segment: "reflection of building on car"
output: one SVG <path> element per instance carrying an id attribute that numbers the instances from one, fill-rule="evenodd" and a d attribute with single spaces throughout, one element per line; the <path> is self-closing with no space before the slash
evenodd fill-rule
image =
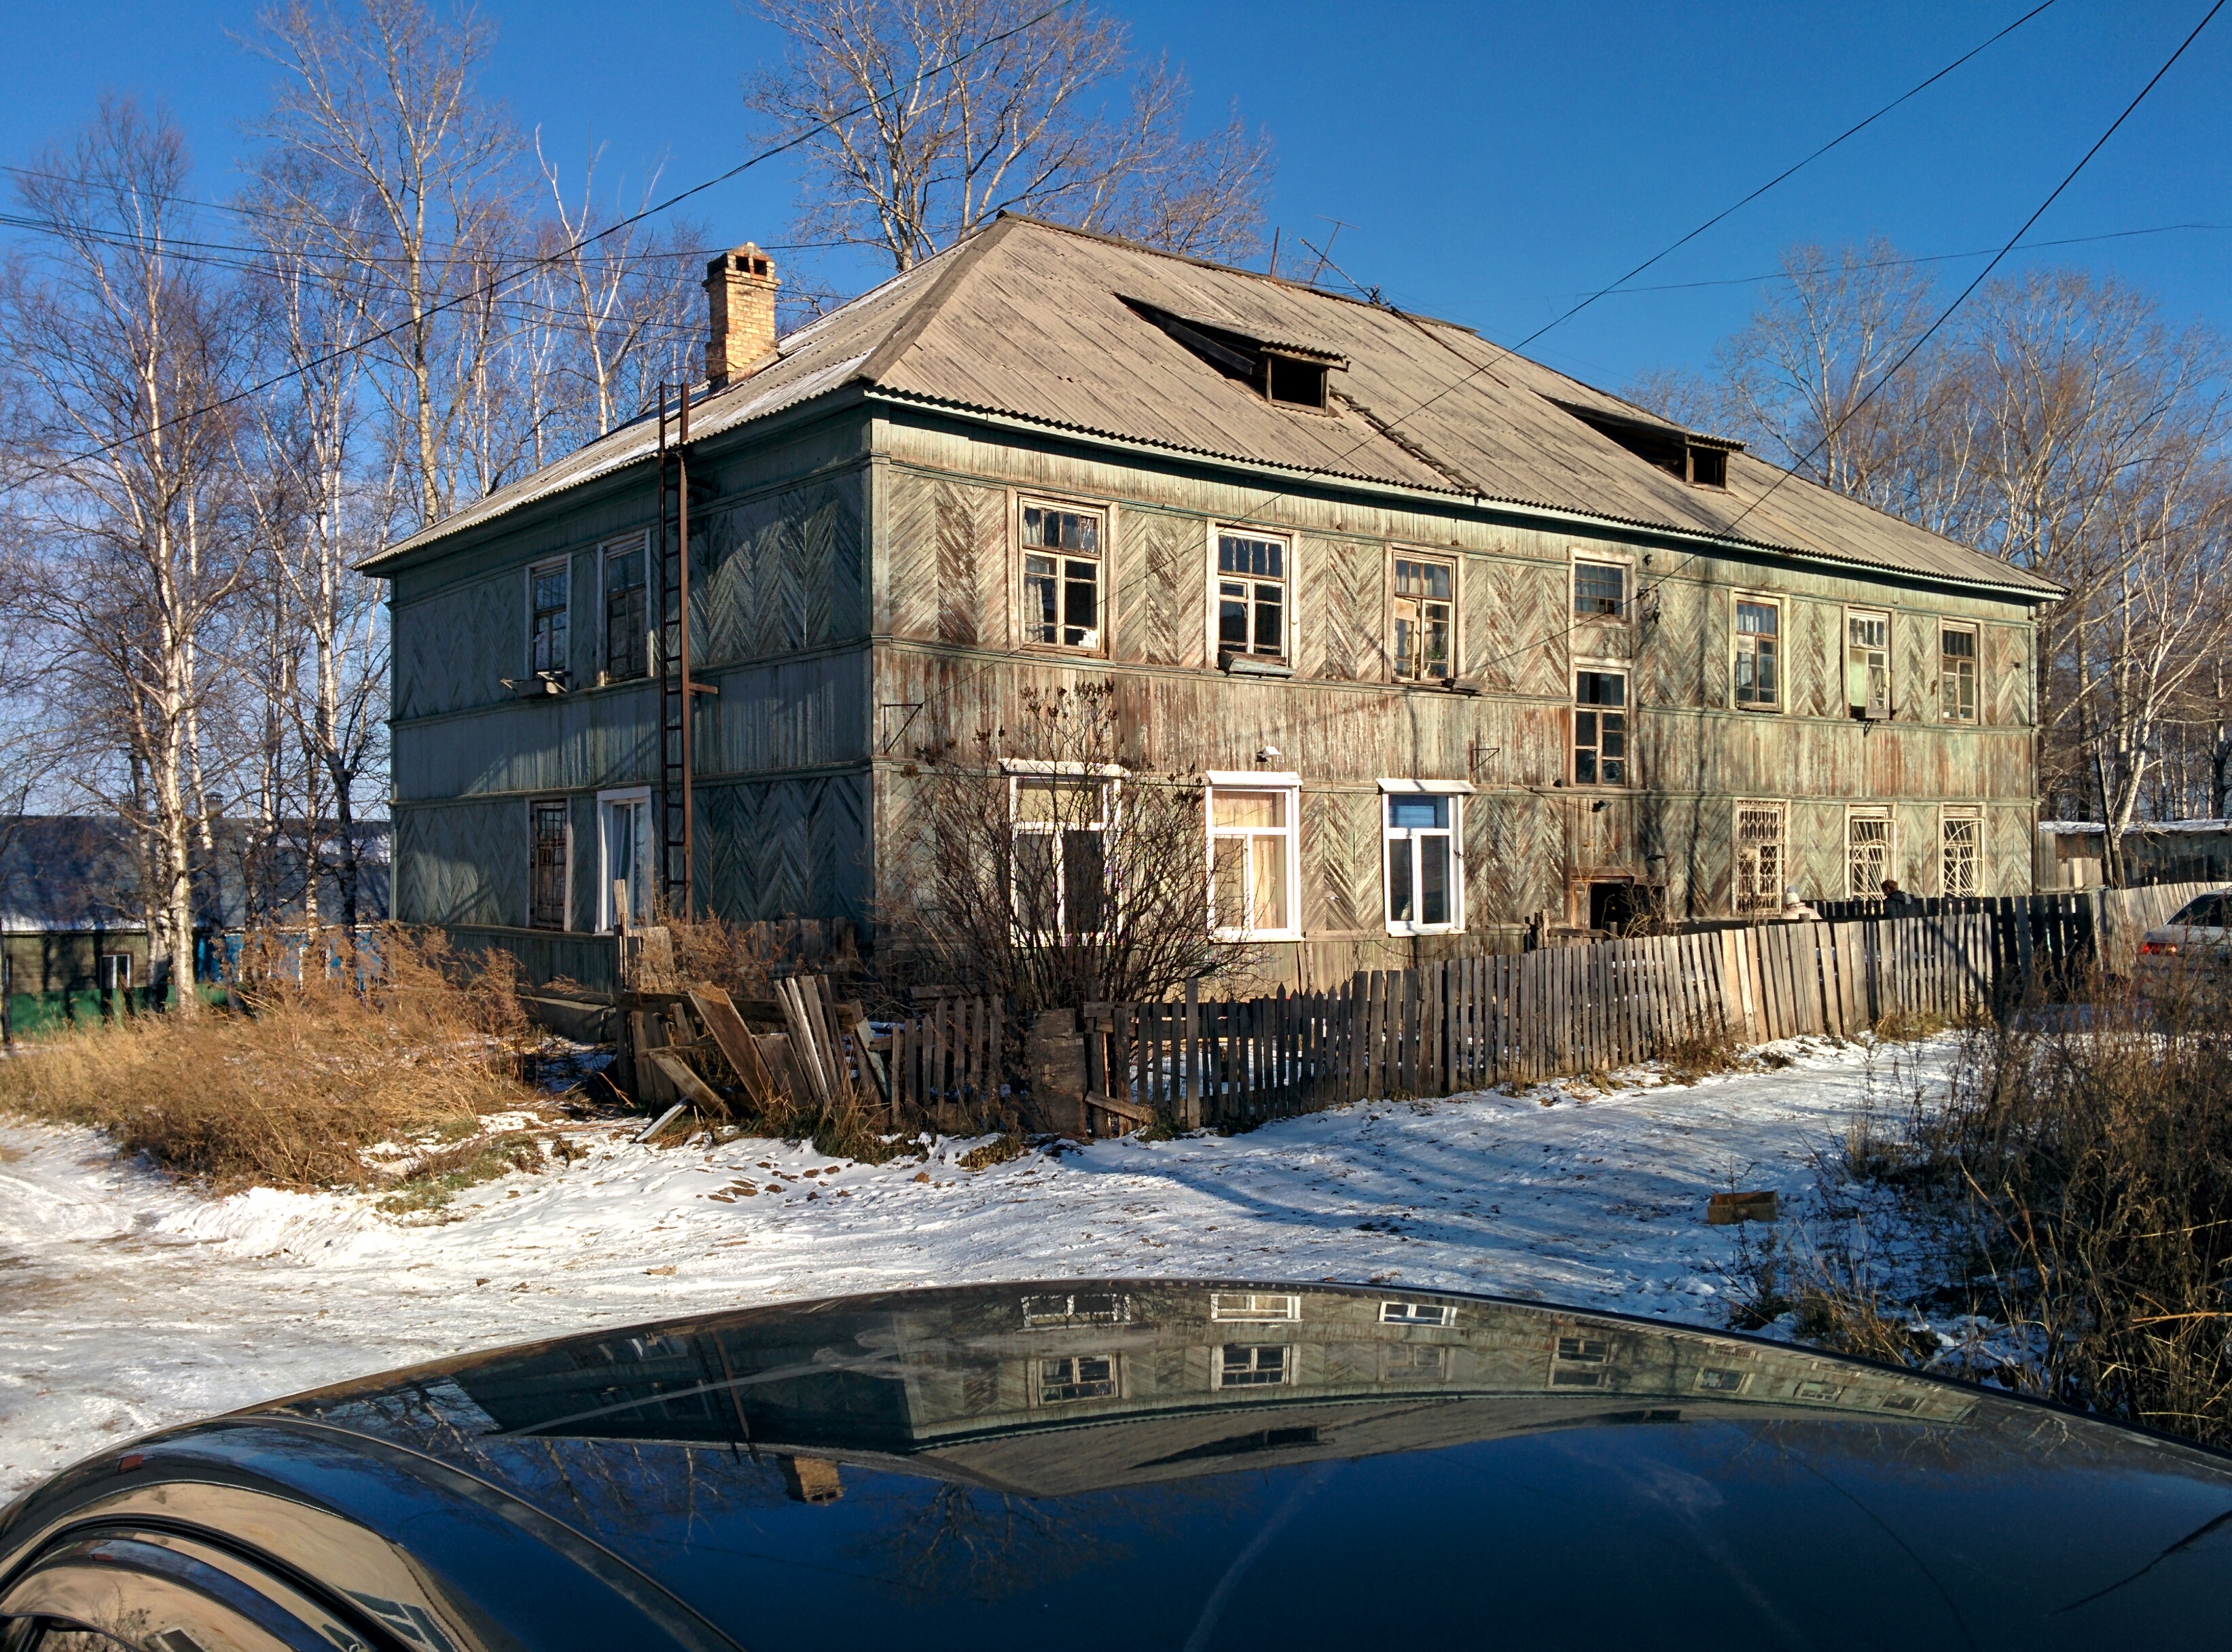
<path id="1" fill-rule="evenodd" d="M 2146 932 L 2139 948 L 2138 977 L 2143 984 L 2161 985 L 2174 981 L 2232 983 L 2232 889 L 2206 893 L 2188 903 L 2161 926 Z"/>
<path id="2" fill-rule="evenodd" d="M 2032 1646 L 2116 1630 L 2157 1645 L 2210 1621 L 2231 1539 L 2232 1465 L 2206 1453 L 1950 1383 L 1788 1345 L 1545 1306 L 1392 1288 L 1101 1282 L 899 1292 L 582 1336 L 336 1387 L 108 1450 L 0 1515 L 0 1646 L 19 1652 L 100 1645 L 472 1649 L 949 1645 L 1106 1637 L 1112 1603 L 1141 1645 L 1359 1644 L 1397 1599 L 1411 1632 L 1476 1639 L 1476 1591 L 1445 1587 L 1458 1577 L 1493 1590 L 1498 1623 L 1531 1639 L 1567 1623 L 1580 1594 L 1606 1639 L 1721 1645 L 1734 1626 L 1831 1622 L 1863 1592 L 1917 1644 L 1940 1644 L 1965 1620 Z M 1327 1590 L 1327 1556 L 1371 1587 Z"/>

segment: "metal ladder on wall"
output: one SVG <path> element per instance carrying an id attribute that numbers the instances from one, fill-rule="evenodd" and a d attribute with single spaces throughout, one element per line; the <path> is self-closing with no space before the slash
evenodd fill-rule
<path id="1" fill-rule="evenodd" d="M 688 470 L 689 404 L 687 384 L 675 386 L 676 405 L 671 420 L 665 382 L 659 389 L 659 541 L 660 621 L 659 630 L 661 788 L 659 811 L 661 916 L 692 916 L 691 871 L 694 856 L 694 819 L 691 702 L 696 688 L 691 681 L 688 539 L 691 490 Z"/>

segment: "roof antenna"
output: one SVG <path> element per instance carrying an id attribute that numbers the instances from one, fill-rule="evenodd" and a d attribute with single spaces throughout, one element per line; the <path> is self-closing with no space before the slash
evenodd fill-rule
<path id="1" fill-rule="evenodd" d="M 1270 255 L 1268 274 L 1275 279 L 1280 247 L 1281 230 L 1275 225 L 1274 244 Z"/>
<path id="2" fill-rule="evenodd" d="M 1307 284 L 1315 285 L 1318 278 L 1330 262 L 1330 251 L 1341 229 L 1357 227 L 1346 224 L 1343 221 L 1320 214 L 1316 216 L 1321 220 L 1333 224 L 1333 229 L 1322 249 L 1313 248 L 1318 254 L 1318 262 L 1306 281 Z"/>

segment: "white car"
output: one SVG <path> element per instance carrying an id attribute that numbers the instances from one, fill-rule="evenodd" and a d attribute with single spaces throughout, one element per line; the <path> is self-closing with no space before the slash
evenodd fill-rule
<path id="1" fill-rule="evenodd" d="M 2232 890 L 2221 890 L 2196 897 L 2177 911 L 2166 923 L 2146 933 L 2138 949 L 2138 977 L 2144 983 L 2164 983 L 2176 979 L 2232 981 Z"/>

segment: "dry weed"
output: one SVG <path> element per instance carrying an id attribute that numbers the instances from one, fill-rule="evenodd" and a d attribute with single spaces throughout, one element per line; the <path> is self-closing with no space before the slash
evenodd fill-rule
<path id="1" fill-rule="evenodd" d="M 191 1018 L 144 1014 L 22 1044 L 15 1059 L 0 1061 L 0 1111 L 105 1129 L 120 1148 L 224 1190 L 254 1183 L 297 1189 L 372 1186 L 386 1180 L 366 1161 L 367 1150 L 386 1143 L 477 1137 L 483 1115 L 534 1106 L 542 1098 L 517 1077 L 530 1034 L 505 960 L 458 959 L 443 943 L 392 928 L 379 932 L 360 957 L 329 957 L 329 968 L 291 969 L 279 947 L 252 943 L 231 992 L 237 1007 Z"/>

